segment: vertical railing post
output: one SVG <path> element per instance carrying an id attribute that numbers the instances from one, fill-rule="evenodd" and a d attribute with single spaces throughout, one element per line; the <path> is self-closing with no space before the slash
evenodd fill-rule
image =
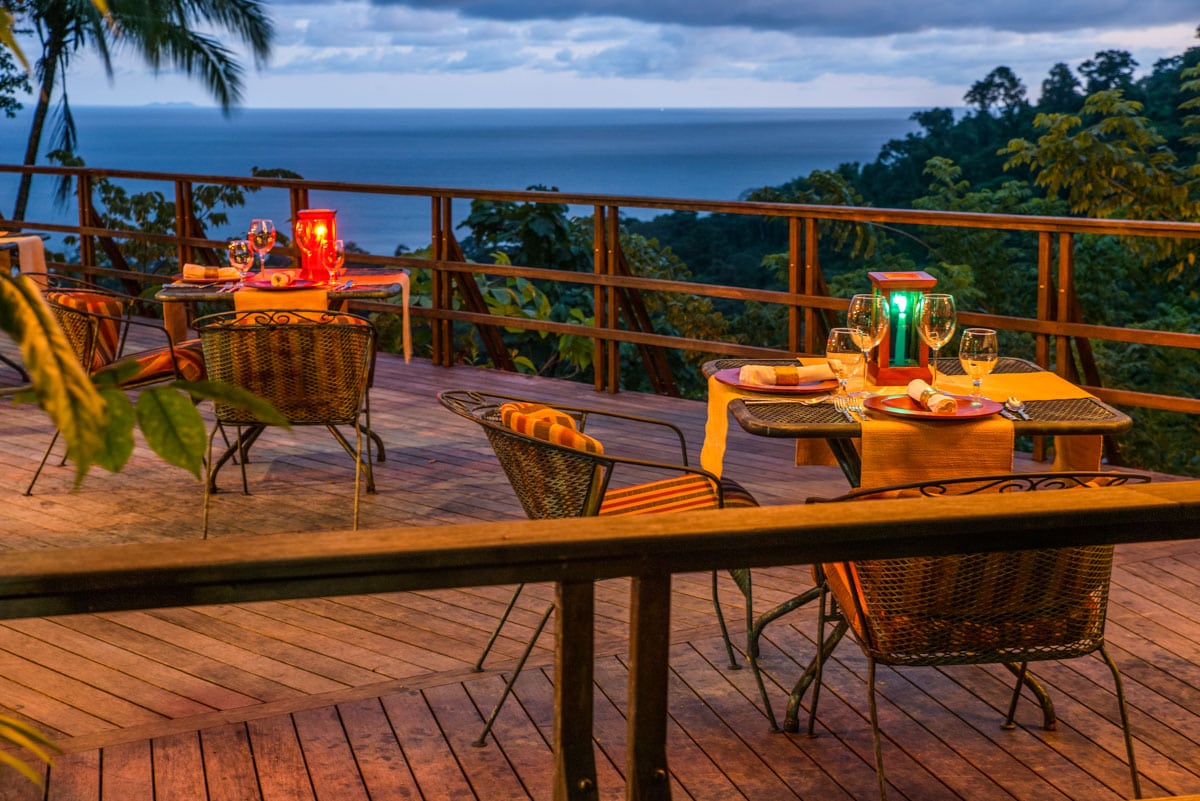
<path id="1" fill-rule="evenodd" d="M 795 294 L 801 292 L 804 285 L 805 266 L 802 254 L 801 220 L 796 217 L 788 217 L 788 291 Z M 805 350 L 802 339 L 805 320 L 800 304 L 792 304 L 788 310 L 788 331 L 787 348 L 794 353 L 799 353 Z"/>
<path id="2" fill-rule="evenodd" d="M 595 205 L 593 212 L 593 274 L 599 276 L 606 272 L 609 256 L 609 248 L 607 243 L 605 206 Z M 607 375 L 608 353 L 605 340 L 598 336 L 592 339 L 594 372 L 593 385 L 596 392 L 605 389 L 605 380 Z M 606 317 L 607 297 L 603 287 L 598 285 L 593 287 L 593 328 L 599 332 L 603 330 Z"/>
<path id="3" fill-rule="evenodd" d="M 818 236 L 819 222 L 814 218 L 804 218 L 804 292 L 811 295 L 817 295 L 819 270 Z M 818 319 L 819 310 L 809 305 L 805 311 L 805 353 L 824 353 L 824 343 L 820 341 Z"/>
<path id="4" fill-rule="evenodd" d="M 431 276 L 431 299 L 434 315 L 431 322 L 432 363 L 441 366 L 451 366 L 453 347 L 453 322 L 437 313 L 452 308 L 452 280 L 449 272 L 435 266 Z M 448 259 L 449 251 L 448 231 L 451 209 L 450 199 L 433 196 L 431 200 L 431 242 L 434 261 L 440 263 Z"/>
<path id="5" fill-rule="evenodd" d="M 589 581 L 560 581 L 556 586 L 556 617 L 557 635 L 554 688 L 554 762 L 553 801 L 595 801 L 598 797 L 593 739 L 594 607 L 594 584 Z"/>
<path id="6" fill-rule="evenodd" d="M 619 273 L 618 261 L 620 257 L 619 229 L 619 209 L 615 206 L 609 206 L 607 210 L 606 230 L 607 255 L 605 269 L 606 275 L 611 278 Z M 620 343 L 609 338 L 604 344 L 607 352 L 606 365 L 606 390 L 612 394 L 620 390 Z M 605 327 L 610 331 L 615 331 L 618 326 L 618 312 L 617 291 L 616 287 L 608 286 L 604 291 L 606 297 L 605 310 Z"/>
<path id="7" fill-rule="evenodd" d="M 81 266 L 90 267 L 96 266 L 96 242 L 94 236 L 83 234 L 83 229 L 91 226 L 93 214 L 92 189 L 91 173 L 81 171 L 77 173 L 77 200 L 80 230 L 79 245 Z"/>
<path id="8" fill-rule="evenodd" d="M 1053 294 L 1052 259 L 1053 240 L 1051 232 L 1041 232 L 1038 237 L 1037 286 L 1036 298 L 1037 318 L 1038 322 L 1049 322 L 1053 320 L 1055 307 Z M 1050 360 L 1050 338 L 1048 334 L 1039 333 L 1035 335 L 1035 361 L 1043 367 L 1048 367 Z"/>
<path id="9" fill-rule="evenodd" d="M 194 218 L 192 184 L 185 180 L 177 180 L 174 185 L 175 199 L 175 223 L 177 251 L 177 261 L 182 271 L 182 265 L 193 261 L 193 247 L 186 242 L 196 234 L 191 223 Z"/>
<path id="10" fill-rule="evenodd" d="M 1071 301 L 1074 292 L 1073 259 L 1073 237 L 1072 233 L 1062 232 L 1058 238 L 1058 258 L 1056 308 L 1055 318 L 1060 323 L 1071 321 Z M 1059 334 L 1055 339 L 1056 374 L 1069 378 L 1075 373 L 1071 354 L 1070 337 Z"/>
<path id="11" fill-rule="evenodd" d="M 669 801 L 671 796 L 666 747 L 667 737 L 671 578 L 670 574 L 633 577 L 631 585 L 630 628 L 630 659 L 628 683 L 626 801 Z"/>

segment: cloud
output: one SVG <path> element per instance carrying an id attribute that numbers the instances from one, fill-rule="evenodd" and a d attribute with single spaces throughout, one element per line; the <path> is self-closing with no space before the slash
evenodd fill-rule
<path id="1" fill-rule="evenodd" d="M 1066 31 L 1079 28 L 1084 20 L 1088 26 L 1099 30 L 1198 22 L 1195 0 L 1019 0 L 985 3 L 962 0 L 925 0 L 901 2 L 894 0 L 639 0 L 578 0 L 569 4 L 556 0 L 371 0 L 382 5 L 399 4 L 415 8 L 458 13 L 463 16 L 512 22 L 539 19 L 566 20 L 594 17 L 616 17 L 644 22 L 699 27 L 735 27 L 819 36 L 856 38 L 909 33 L 940 29 L 982 28 L 1022 33 Z"/>

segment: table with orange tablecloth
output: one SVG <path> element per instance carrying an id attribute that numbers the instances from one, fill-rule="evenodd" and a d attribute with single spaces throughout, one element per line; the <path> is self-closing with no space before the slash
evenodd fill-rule
<path id="1" fill-rule="evenodd" d="M 797 462 L 813 464 L 839 464 L 853 486 L 873 486 L 938 477 L 1010 472 L 1012 465 L 1013 438 L 1024 435 L 1054 435 L 1055 470 L 1096 470 L 1100 468 L 1102 436 L 1129 430 L 1132 420 L 1070 382 L 1025 360 L 1005 357 L 983 383 L 983 396 L 1001 401 L 1012 395 L 1025 401 L 1029 420 L 997 415 L 971 420 L 906 419 L 869 411 L 866 421 L 849 421 L 829 403 L 802 406 L 794 397 L 733 387 L 717 379 L 716 372 L 756 361 L 726 358 L 705 363 L 703 370 L 709 384 L 708 411 L 701 466 L 719 475 L 722 468 L 730 414 L 746 432 L 763 436 L 797 439 Z M 970 381 L 953 362 L 942 360 L 938 387 L 952 394 L 970 394 Z M 876 394 L 904 393 L 905 387 L 865 387 Z M 820 358 L 802 361 L 819 364 Z"/>
<path id="2" fill-rule="evenodd" d="M 233 303 L 237 309 L 262 308 L 336 308 L 353 299 L 384 299 L 401 294 L 401 307 L 404 355 L 407 362 L 411 358 L 410 311 L 410 286 L 408 273 L 404 271 L 349 271 L 344 277 L 346 282 L 336 287 L 326 286 L 315 287 L 259 289 L 232 281 L 177 281 L 160 287 L 154 298 L 164 303 L 164 323 L 175 342 L 187 338 L 187 309 L 189 305 L 204 301 Z"/>

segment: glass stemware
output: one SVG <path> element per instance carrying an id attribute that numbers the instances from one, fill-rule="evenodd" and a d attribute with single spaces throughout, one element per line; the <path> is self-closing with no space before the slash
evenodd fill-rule
<path id="1" fill-rule="evenodd" d="M 248 238 L 251 247 L 258 256 L 260 263 L 260 277 L 265 268 L 265 258 L 274 246 L 276 239 L 276 230 L 272 219 L 256 218 L 251 221 L 248 234 Z"/>
<path id="2" fill-rule="evenodd" d="M 959 360 L 964 370 L 973 381 L 972 400 L 977 406 L 982 398 L 981 387 L 983 378 L 993 370 L 998 360 L 998 346 L 997 335 L 994 330 L 983 328 L 968 328 L 963 331 L 960 341 L 959 352 Z"/>
<path id="3" fill-rule="evenodd" d="M 227 248 L 230 265 L 238 272 L 240 278 L 244 280 L 253 265 L 255 256 L 252 250 L 250 241 L 245 239 L 229 241 Z"/>
<path id="4" fill-rule="evenodd" d="M 932 371 L 930 386 L 936 388 L 938 375 L 937 360 L 940 349 L 951 340 L 956 327 L 956 308 L 953 295 L 935 293 L 922 295 L 916 305 L 915 312 L 918 334 L 933 352 L 930 364 Z"/>
<path id="5" fill-rule="evenodd" d="M 329 273 L 331 286 L 339 286 L 345 260 L 345 246 L 343 240 L 338 239 L 331 242 L 326 243 L 323 254 L 324 261 Z"/>
<path id="6" fill-rule="evenodd" d="M 871 351 L 880 343 L 887 333 L 889 326 L 887 299 L 880 295 L 868 294 L 857 294 L 851 298 L 847 313 L 847 327 L 854 331 L 863 355 L 862 363 L 863 367 L 864 395 L 866 380 L 866 367 L 869 361 Z"/>
<path id="7" fill-rule="evenodd" d="M 852 329 L 846 327 L 832 328 L 827 339 L 825 354 L 827 362 L 830 368 L 839 382 L 839 394 L 843 396 L 848 395 L 847 388 L 848 379 L 856 370 L 859 362 L 864 355 L 856 332 Z"/>

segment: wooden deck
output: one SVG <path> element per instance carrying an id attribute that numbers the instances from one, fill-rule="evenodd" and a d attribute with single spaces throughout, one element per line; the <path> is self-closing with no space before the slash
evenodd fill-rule
<path id="1" fill-rule="evenodd" d="M 529 587 L 484 673 L 470 669 L 512 590 L 495 587 L 19 620 L 0 623 L 0 712 L 35 722 L 63 748 L 42 789 L 0 771 L 0 800 L 111 801 L 202 799 L 221 801 L 551 798 L 551 637 L 544 635 L 485 748 L 470 745 L 552 592 L 550 586 Z M 1040 667 L 1059 709 L 1059 731 L 1042 732 L 1034 705 L 1026 704 L 1014 732 L 999 729 L 1009 681 L 997 671 L 972 668 L 883 671 L 881 715 L 893 799 L 1118 799 L 1131 792 L 1107 669 L 1096 659 Z M 828 671 L 817 738 L 770 733 L 749 670 L 729 670 L 708 597 L 708 575 L 686 575 L 674 579 L 670 750 L 673 796 L 678 799 L 860 799 L 875 795 L 862 655 L 852 644 L 843 645 Z M 636 394 L 600 395 L 574 384 L 382 357 L 372 401 L 373 424 L 389 448 L 377 471 L 378 495 L 363 497 L 363 528 L 519 518 L 522 514 L 480 431 L 441 408 L 433 398 L 439 389 L 474 388 L 634 411 L 681 422 L 697 457 L 703 434 L 703 403 Z M 1147 797 L 1200 791 L 1200 546 L 1189 542 L 1119 547 L 1107 637 L 1124 674 Z M 36 408 L 2 404 L 0 470 L 8 494 L 0 522 L 0 549 L 52 548 L 72 544 L 199 538 L 201 483 L 139 451 L 119 476 L 97 471 L 74 493 L 71 468 L 48 467 L 31 498 L 21 495 L 52 430 Z M 213 498 L 213 537 L 236 537 L 271 531 L 318 531 L 350 526 L 351 462 L 321 430 L 267 434 L 252 453 L 250 497 L 229 490 Z M 615 579 L 597 588 L 596 742 L 601 798 L 623 798 L 627 582 Z M 731 432 L 727 466 L 765 504 L 788 503 L 846 488 L 837 468 L 795 468 L 789 444 Z M 768 630 L 765 658 L 778 706 L 812 652 L 813 610 L 803 610 Z M 807 567 L 755 570 L 756 606 L 766 608 L 809 585 Z M 725 583 L 725 613 L 740 641 L 741 597 Z M 236 488 L 236 472 L 228 470 L 222 486 Z"/>

